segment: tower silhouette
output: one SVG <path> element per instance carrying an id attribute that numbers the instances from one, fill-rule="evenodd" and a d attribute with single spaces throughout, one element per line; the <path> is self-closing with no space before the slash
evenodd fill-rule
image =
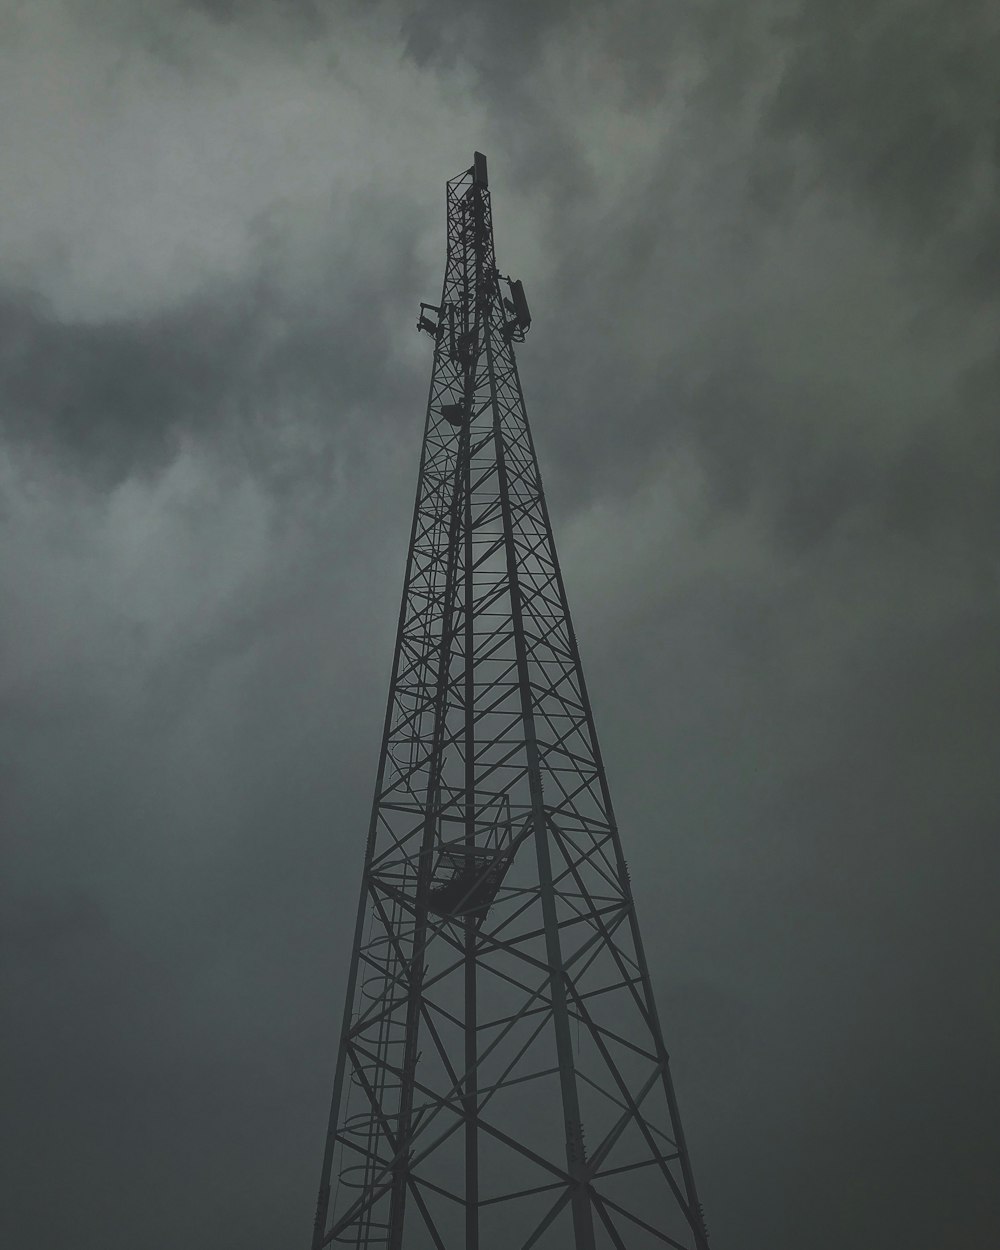
<path id="1" fill-rule="evenodd" d="M 523 287 L 496 271 L 486 159 L 477 152 L 472 167 L 447 183 L 447 262 L 440 304 L 422 305 L 418 325 L 435 343 L 416 499 L 312 1244 L 415 1250 L 642 1249 L 661 1245 L 706 1250 L 708 1243 L 685 1142 L 526 413 L 514 353 L 531 323 Z"/>

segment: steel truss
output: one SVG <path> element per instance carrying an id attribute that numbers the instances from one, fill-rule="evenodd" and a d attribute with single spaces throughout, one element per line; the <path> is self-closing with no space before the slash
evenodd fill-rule
<path id="1" fill-rule="evenodd" d="M 312 1245 L 453 1248 L 708 1248 L 685 1143 L 525 409 L 513 348 L 531 324 L 522 289 L 497 273 L 485 161 L 478 153 L 473 168 L 447 183 L 448 253 L 440 305 L 423 307 L 418 325 L 434 337 L 434 357 L 417 493 Z"/>

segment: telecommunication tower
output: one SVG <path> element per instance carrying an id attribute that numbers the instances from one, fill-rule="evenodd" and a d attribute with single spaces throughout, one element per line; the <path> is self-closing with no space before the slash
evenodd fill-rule
<path id="1" fill-rule="evenodd" d="M 643 1250 L 657 1246 L 707 1250 L 708 1243 L 680 1118 L 513 353 L 531 324 L 523 287 L 497 272 L 485 157 L 476 152 L 473 166 L 447 183 L 447 261 L 440 303 L 421 306 L 418 325 L 435 343 L 416 499 L 311 1250 L 340 1245 L 435 1250 Z"/>

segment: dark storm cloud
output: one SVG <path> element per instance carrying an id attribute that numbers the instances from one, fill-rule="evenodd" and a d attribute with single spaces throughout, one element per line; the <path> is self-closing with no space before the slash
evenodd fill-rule
<path id="1" fill-rule="evenodd" d="M 995 461 L 1000 452 L 997 426 L 991 415 L 996 379 L 974 367 L 957 370 L 950 387 L 932 398 L 912 392 L 904 427 L 882 445 L 870 435 L 888 415 L 879 406 L 885 397 L 870 394 L 871 376 L 852 377 L 850 357 L 830 360 L 831 372 L 840 365 L 846 375 L 797 381 L 759 363 L 750 344 L 740 350 L 732 337 L 730 359 L 709 359 L 687 382 L 688 390 L 674 389 L 665 378 L 663 391 L 683 419 L 688 436 L 699 444 L 720 506 L 742 512 L 758 491 L 772 510 L 776 534 L 795 547 L 806 547 L 830 535 L 847 516 L 856 512 L 865 528 L 924 541 L 943 527 L 956 529 L 973 544 L 984 541 L 1000 522 L 999 502 L 988 475 L 979 473 L 984 458 Z"/>
<path id="2" fill-rule="evenodd" d="M 988 192 L 995 165 L 997 113 L 988 107 L 995 26 L 987 7 L 970 3 L 941 25 L 889 4 L 861 23 L 844 6 L 770 5 L 752 14 L 728 3 L 663 16 L 642 5 L 574 7 L 571 20 L 558 6 L 431 6 L 405 10 L 385 3 L 369 10 L 368 24 L 389 34 L 401 28 L 408 54 L 420 65 L 446 69 L 448 40 L 488 84 L 494 110 L 525 121 L 537 159 L 517 163 L 518 178 L 528 178 L 558 206 L 555 295 L 587 312 L 585 334 L 604 323 L 627 356 L 630 339 L 656 330 L 636 325 L 644 310 L 633 310 L 635 288 L 672 280 L 669 249 L 677 163 L 698 160 L 693 144 L 726 160 L 726 207 L 704 206 L 739 258 L 710 279 L 725 286 L 746 281 L 745 264 L 773 213 L 793 214 L 823 176 L 822 195 L 857 194 L 885 217 L 889 231 L 915 223 L 940 232 L 927 245 L 926 264 L 983 282 L 997 221 Z M 708 324 L 701 340 L 665 337 L 662 375 L 633 398 L 589 385 L 576 425 L 602 452 L 580 460 L 592 472 L 604 458 L 604 437 L 617 426 L 601 416 L 625 402 L 635 437 L 617 446 L 619 462 L 648 463 L 651 449 L 683 425 L 716 464 L 720 497 L 745 498 L 757 488 L 757 475 L 790 480 L 790 511 L 804 494 L 816 496 L 818 513 L 836 513 L 837 479 L 864 487 L 866 453 L 855 444 L 841 447 L 820 471 L 829 479 L 798 483 L 800 427 L 784 416 L 804 407 L 852 405 L 853 359 L 840 360 L 842 395 L 766 394 L 787 384 L 768 375 L 773 363 L 739 338 L 760 314 L 745 306 L 727 324 Z M 533 74 L 544 80 L 543 51 L 568 31 L 600 68 L 600 82 L 617 81 L 629 90 L 623 101 L 641 117 L 643 94 L 655 98 L 671 65 L 696 58 L 690 95 L 705 111 L 692 113 L 688 151 L 667 144 L 642 171 L 643 196 L 615 205 L 620 219 L 596 237 L 575 219 L 571 204 L 599 188 L 601 175 L 578 151 L 579 138 L 558 118 Z M 241 288 L 145 327 L 107 327 L 107 346 L 81 346 L 80 363 L 113 411 L 116 391 L 128 408 L 140 399 L 151 413 L 199 409 L 240 384 L 213 373 L 198 325 L 257 356 L 254 306 L 274 312 L 280 293 Z M 249 4 L 193 5 L 224 25 L 254 28 L 264 17 L 289 40 L 309 42 L 317 33 L 298 24 L 299 10 Z M 905 497 L 938 450 L 922 430 L 900 452 L 888 490 L 905 513 Z M 322 372 L 317 385 L 327 387 L 354 365 L 356 344 L 377 343 L 363 358 L 369 377 L 386 339 L 367 334 L 359 319 L 333 328 L 335 341 L 353 340 L 338 365 Z M 302 354 L 298 379 L 308 388 L 323 349 L 309 354 L 310 321 L 326 329 L 323 309 L 309 309 L 287 335 Z M 370 291 L 354 312 L 377 325 L 381 307 Z M 594 281 L 583 285 L 579 256 L 595 257 Z M 215 354 L 230 372 L 241 374 L 239 352 Z M 954 384 L 967 392 L 984 372 L 978 365 Z M 884 52 L 889 46 L 906 74 L 886 73 Z M 386 215 L 380 241 L 396 240 L 398 228 Z M 72 438 L 72 402 L 58 401 Z M 933 301 L 945 287 L 926 287 L 917 297 Z M 186 365 L 199 394 L 185 394 Z M 330 273 L 331 292 L 351 271 Z M 935 159 L 935 145 L 945 142 L 949 160 Z M 771 447 L 768 466 L 753 448 Z M 158 382 L 156 355 L 169 376 Z M 743 126 L 735 144 L 726 130 Z M 126 400 L 131 387 L 151 388 Z M 345 322 L 347 300 L 336 297 Z"/>
<path id="3" fill-rule="evenodd" d="M 226 317 L 226 309 L 203 306 L 161 314 L 145 321 L 127 320 L 109 324 L 69 324 L 44 311 L 36 301 L 10 294 L 0 309 L 0 328 L 6 347 L 0 386 L 7 437 L 30 439 L 70 453 L 85 465 L 97 461 L 113 483 L 153 460 L 158 468 L 177 452 L 173 437 L 179 427 L 201 426 L 211 415 L 217 415 L 231 388 L 233 371 L 244 372 L 247 363 L 240 359 L 247 344 L 247 324 Z"/>
<path id="4" fill-rule="evenodd" d="M 846 4 L 797 6 L 781 23 L 784 68 L 765 119 L 781 133 L 808 135 L 822 150 L 825 177 L 843 177 L 863 195 L 881 204 L 899 222 L 928 232 L 946 229 L 970 207 L 979 218 L 990 193 L 994 193 L 1000 119 L 994 86 L 1000 36 L 995 7 L 977 0 L 967 0 L 945 7 L 933 3 L 882 5 Z"/>
<path id="5" fill-rule="evenodd" d="M 8 25 L 34 34 L 0 80 L 17 157 L 9 167 L 0 334 L 0 468 L 4 518 L 0 780 L 11 867 L 4 881 L 4 983 L 16 1006 L 4 1035 L 9 1241 L 123 1247 L 303 1244 L 308 1231 L 412 491 L 428 359 L 411 326 L 417 300 L 434 298 L 443 257 L 442 183 L 479 147 L 489 155 L 501 267 L 525 278 L 535 324 L 520 364 L 710 1229 L 720 1247 L 992 1246 L 996 1001 L 998 603 L 997 19 L 988 3 L 582 4 L 273 4 L 264 0 L 94 1 L 85 10 L 38 3 Z"/>
<path id="6" fill-rule="evenodd" d="M 881 527 L 926 530 L 940 523 L 977 524 L 980 539 L 997 524 L 995 483 L 975 466 L 996 457 L 995 386 L 991 337 L 976 339 L 976 318 L 996 319 L 997 149 L 998 111 L 994 104 L 997 23 L 989 6 L 967 5 L 937 25 L 934 6 L 880 6 L 863 19 L 848 6 L 766 6 L 760 11 L 717 4 L 693 18 L 683 36 L 689 54 L 694 31 L 701 37 L 687 149 L 668 143 L 643 172 L 642 194 L 621 204 L 618 227 L 588 238 L 576 233 L 566 250 L 564 289 L 572 284 L 573 257 L 594 257 L 595 278 L 575 326 L 601 325 L 626 361 L 636 333 L 655 335 L 655 283 L 667 302 L 678 292 L 671 234 L 706 247 L 700 277 L 718 285 L 709 313 L 700 290 L 687 323 L 667 328 L 656 372 L 610 386 L 591 376 L 575 398 L 586 413 L 580 469 L 598 474 L 607 462 L 648 464 L 658 443 L 694 442 L 721 504 L 741 509 L 760 493 L 772 500 L 778 529 L 800 543 L 822 535 L 858 507 Z M 667 63 L 637 22 L 613 71 L 648 83 Z M 885 358 L 876 362 L 850 324 L 816 315 L 824 299 L 845 300 L 840 281 L 853 270 L 856 275 L 853 305 L 843 304 L 841 315 L 861 325 L 871 316 L 871 343 L 883 342 Z M 701 163 L 718 168 L 710 200 L 696 205 L 701 220 L 677 197 L 678 171 Z M 799 298 L 781 268 L 797 256 L 813 275 L 812 308 L 792 311 L 778 303 Z M 899 291 L 897 307 L 867 308 L 865 288 L 890 283 Z M 827 227 L 807 237 L 802 225 L 824 201 L 829 206 Z M 924 391 L 905 386 L 912 362 L 930 362 Z M 885 318 L 905 318 L 893 343 L 885 337 Z M 858 225 L 853 239 L 843 237 L 839 224 L 853 213 Z M 814 323 L 811 343 L 794 322 L 803 314 Z M 630 438 L 618 440 L 623 407 Z M 648 289 L 638 316 L 628 305 Z M 835 246 L 827 264 L 818 252 Z"/>
<path id="7" fill-rule="evenodd" d="M 162 468 L 175 456 L 185 435 L 210 443 L 226 429 L 253 458 L 272 457 L 257 467 L 280 485 L 281 411 L 294 407 L 297 421 L 312 421 L 318 436 L 326 425 L 340 433 L 361 407 L 367 418 L 383 423 L 398 406 L 398 383 L 378 367 L 393 351 L 394 330 L 385 319 L 390 296 L 362 257 L 355 255 L 347 268 L 342 253 L 327 257 L 311 297 L 283 289 L 280 276 L 270 275 L 265 245 L 256 269 L 246 278 L 145 316 L 78 322 L 59 316 L 30 292 L 0 292 L 0 423 L 11 442 L 38 446 L 113 485 L 132 473 Z M 404 232 L 382 242 L 392 259 L 382 258 L 402 283 L 412 282 L 412 241 Z M 369 205 L 354 216 L 379 217 L 378 207 Z"/>
<path id="8" fill-rule="evenodd" d="M 638 113 L 680 78 L 699 108 L 732 122 L 749 102 L 760 115 L 758 142 L 744 153 L 753 185 L 771 203 L 787 194 L 801 195 L 820 178 L 828 189 L 841 181 L 891 215 L 894 224 L 930 230 L 982 230 L 984 249 L 968 256 L 969 267 L 995 266 L 997 236 L 990 207 L 995 195 L 1000 116 L 995 93 L 995 69 L 1000 53 L 1000 35 L 994 6 L 983 0 L 968 0 L 946 7 L 932 0 L 917 4 L 806 0 L 748 6 L 725 0 L 696 5 L 650 6 L 644 3 L 519 5 L 462 4 L 457 2 L 397 7 L 409 54 L 420 64 L 450 65 L 460 58 L 472 65 L 502 102 L 516 114 L 525 79 L 539 70 L 548 41 L 581 35 L 594 59 L 595 81 L 618 79 L 626 100 Z M 531 95 L 540 131 L 548 121 L 544 92 Z M 807 151 L 793 142 L 798 135 L 807 140 Z"/>

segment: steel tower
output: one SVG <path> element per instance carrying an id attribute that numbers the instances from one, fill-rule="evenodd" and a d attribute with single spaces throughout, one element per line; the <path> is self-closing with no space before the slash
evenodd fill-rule
<path id="1" fill-rule="evenodd" d="M 472 167 L 447 183 L 447 260 L 440 304 L 422 305 L 418 326 L 434 340 L 433 365 L 416 499 L 312 1244 L 415 1250 L 512 1250 L 517 1247 L 635 1250 L 663 1245 L 706 1250 L 708 1244 L 678 1110 L 523 400 L 513 349 L 531 324 L 523 288 L 497 272 L 485 158 L 477 153 Z"/>

